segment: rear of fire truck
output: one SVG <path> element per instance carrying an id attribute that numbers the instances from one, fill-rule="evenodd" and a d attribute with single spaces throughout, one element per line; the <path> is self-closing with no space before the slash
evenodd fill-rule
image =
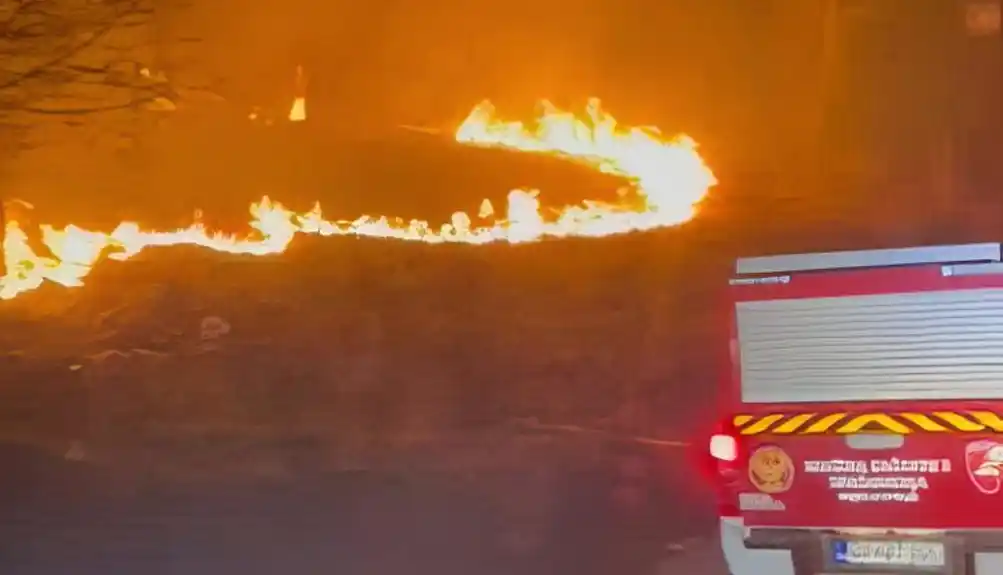
<path id="1" fill-rule="evenodd" d="M 1003 267 L 1000 244 L 964 245 L 761 257 L 738 260 L 731 286 L 732 333 L 730 339 L 731 371 L 723 385 L 722 426 L 709 442 L 722 496 L 721 534 L 724 553 L 733 575 L 793 575 L 845 573 L 1003 574 Z"/>

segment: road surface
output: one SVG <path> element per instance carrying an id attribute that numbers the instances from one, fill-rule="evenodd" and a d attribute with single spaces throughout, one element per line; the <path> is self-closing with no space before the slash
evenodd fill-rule
<path id="1" fill-rule="evenodd" d="M 726 566 L 717 541 L 710 538 L 692 542 L 678 553 L 662 562 L 658 575 L 680 575 L 684 574 L 701 575 L 728 575 L 728 571 Z"/>
<path id="2" fill-rule="evenodd" d="M 568 570 L 607 575 L 597 564 L 609 565 L 610 553 L 595 553 L 607 544 L 610 532 L 601 530 L 602 518 L 586 505 L 572 505 L 574 513 L 552 531 L 563 532 L 533 557 L 517 558 L 501 552 L 497 543 L 500 524 L 496 513 L 483 501 L 443 486 L 414 483 L 363 473 L 311 478 L 279 485 L 178 485 L 137 487 L 85 463 L 70 462 L 30 448 L 0 443 L 0 561 L 5 575 L 142 573 L 148 575 L 290 574 L 354 574 L 427 573 L 439 575 L 558 575 Z M 687 536 L 692 516 L 674 529 L 674 541 L 666 541 L 661 574 L 725 575 L 716 549 L 708 532 Z M 631 568 L 616 575 L 630 575 Z"/>

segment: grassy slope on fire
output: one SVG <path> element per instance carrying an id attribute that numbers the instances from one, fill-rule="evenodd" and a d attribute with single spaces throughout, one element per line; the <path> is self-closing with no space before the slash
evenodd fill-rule
<path id="1" fill-rule="evenodd" d="M 582 477 L 570 471 L 606 455 L 592 435 L 529 435 L 517 422 L 569 423 L 672 438 L 693 429 L 711 409 L 725 323 L 721 299 L 733 257 L 741 254 L 858 247 L 897 242 L 878 213 L 851 197 L 801 196 L 764 202 L 770 184 L 715 166 L 721 181 L 693 223 L 641 235 L 511 246 L 435 246 L 343 238 L 298 238 L 285 254 L 261 258 L 226 256 L 188 247 L 151 250 L 126 263 L 103 262 L 78 290 L 49 285 L 1 306 L 0 323 L 0 437 L 63 449 L 79 439 L 89 460 L 128 471 L 189 478 L 296 477 L 321 469 L 372 468 L 433 469 L 453 477 L 476 478 L 477 492 L 488 492 L 519 546 L 545 537 L 563 477 Z M 268 184 L 274 197 L 302 209 L 318 198 L 336 214 L 394 212 L 440 220 L 459 205 L 475 212 L 481 196 L 492 194 L 497 209 L 509 187 L 535 183 L 550 202 L 610 197 L 618 181 L 554 159 L 464 148 L 414 136 L 340 147 L 312 135 L 287 133 L 248 143 L 240 171 L 223 159 L 183 172 L 184 157 L 163 165 L 143 202 L 116 194 L 57 202 L 33 197 L 37 219 L 111 225 L 102 209 L 156 225 L 180 224 L 195 205 L 205 206 L 208 221 L 239 230 L 243 205 L 258 193 L 252 182 Z M 692 488 L 692 474 L 676 451 L 662 455 L 662 487 Z M 704 517 L 688 491 L 686 505 L 669 506 L 685 536 Z M 232 189 L 180 185 L 211 168 L 236 180 Z M 202 341 L 199 324 L 209 315 L 225 319 L 231 330 L 217 340 Z"/>
<path id="2" fill-rule="evenodd" d="M 848 196 L 811 197 L 806 194 L 764 202 L 770 183 L 716 166 L 720 180 L 695 221 L 680 227 L 642 235 L 513 246 L 434 246 L 342 238 L 298 238 L 287 254 L 262 258 L 226 256 L 192 248 L 153 249 L 128 262 L 102 262 L 80 290 L 49 285 L 4 304 L 0 320 L 1 363 L 0 431 L 64 440 L 81 436 L 96 444 L 143 438 L 146 430 L 312 426 L 329 434 L 403 439 L 456 426 L 529 417 L 562 423 L 627 425 L 643 433 L 679 434 L 710 400 L 722 327 L 720 299 L 732 258 L 741 254 L 878 245 L 894 240 L 861 203 Z M 489 196 L 502 214 L 506 191 L 516 186 L 540 187 L 545 206 L 589 199 L 610 199 L 621 181 L 554 158 L 464 147 L 445 139 L 403 132 L 350 140 L 299 124 L 280 131 L 254 129 L 223 140 L 180 134 L 185 145 L 163 154 L 149 175 L 150 190 L 138 201 L 133 189 L 57 198 L 33 197 L 32 220 L 110 228 L 114 218 L 134 218 L 154 227 L 181 225 L 195 207 L 204 207 L 207 224 L 242 230 L 243 206 L 264 191 L 299 210 L 320 199 L 330 218 L 389 212 L 443 222 L 455 208 L 476 213 L 480 198 Z M 211 352 L 202 352 L 198 325 L 206 316 L 222 316 L 232 327 Z M 233 185 L 215 186 L 228 173 Z"/>
<path id="3" fill-rule="evenodd" d="M 687 233 L 671 230 L 650 235 L 512 246 L 435 246 L 364 239 L 299 237 L 285 254 L 266 257 L 233 257 L 185 247 L 150 250 L 128 262 L 101 262 L 79 290 L 50 285 L 4 304 L 1 333 L 6 394 L 24 384 L 29 395 L 42 394 L 37 377 L 87 382 L 90 414 L 85 416 L 73 393 L 63 395 L 72 413 L 46 419 L 12 398 L 0 410 L 12 411 L 0 426 L 29 425 L 57 436 L 71 432 L 59 426 L 88 426 L 71 434 L 90 435 L 101 418 L 135 419 L 130 425 L 284 425 L 311 420 L 323 425 L 363 417 L 343 399 L 354 394 L 393 412 L 394 416 L 372 415 L 381 420 L 379 433 L 393 435 L 394 425 L 427 427 L 528 417 L 583 424 L 613 416 L 629 396 L 649 399 L 686 386 L 666 385 L 683 363 L 666 357 L 667 348 L 686 358 L 694 335 L 674 328 L 677 314 L 703 297 L 697 283 L 673 281 L 679 263 L 692 258 L 679 242 Z M 267 181 L 292 172 L 302 179 L 272 196 L 299 209 L 319 198 L 333 215 L 399 213 L 441 221 L 459 206 L 475 213 L 481 197 L 490 197 L 501 213 L 508 188 L 535 185 L 543 189 L 545 205 L 577 202 L 582 198 L 612 199 L 621 181 L 557 159 L 466 147 L 421 135 L 346 143 L 285 131 L 280 147 L 297 142 L 296 153 L 267 162 L 255 157 L 236 178 Z M 93 207 L 29 198 L 37 207 L 31 218 L 61 224 L 70 220 L 107 229 L 113 222 L 97 222 L 102 205 L 128 206 L 134 217 L 153 227 L 181 223 L 172 216 L 206 204 L 206 220 L 238 230 L 243 202 L 232 190 L 206 198 L 205 189 L 177 187 L 178 195 L 153 194 L 142 203 L 109 194 L 91 200 Z M 206 316 L 222 316 L 232 327 L 213 353 L 200 353 L 199 324 Z M 118 372 L 131 373 L 122 390 L 107 395 L 122 406 L 95 406 L 96 389 L 110 389 Z M 256 153 L 275 158 L 274 141 L 262 139 Z M 322 412 L 335 404 L 346 412 L 339 416 Z M 148 405 L 125 405 L 138 393 Z M 367 184 L 373 187 L 364 194 L 345 192 Z M 108 437 L 138 437 L 108 430 Z M 324 167 L 321 156 L 337 159 Z"/>
<path id="4" fill-rule="evenodd" d="M 75 439 L 94 466 L 111 469 L 114 484 L 128 486 L 144 475 L 204 483 L 269 480 L 309 477 L 319 471 L 369 468 L 407 477 L 407 484 L 442 486 L 462 482 L 462 490 L 496 510 L 476 520 L 504 524 L 492 537 L 513 548 L 539 549 L 555 524 L 570 477 L 608 455 L 593 435 L 530 432 L 521 423 L 532 420 L 614 427 L 628 421 L 650 435 L 661 424 L 667 435 L 696 405 L 708 404 L 710 389 L 701 382 L 709 361 L 706 332 L 716 326 L 708 320 L 679 330 L 679 320 L 693 309 L 710 309 L 712 273 L 696 279 L 685 269 L 712 264 L 677 242 L 689 232 L 671 230 L 647 235 L 509 246 L 420 245 L 367 239 L 298 237 L 287 253 L 268 257 L 233 257 L 185 247 L 150 250 L 127 262 L 101 262 L 80 290 L 51 285 L 4 303 L 0 315 L 0 409 L 0 438 L 45 446 L 60 456 Z M 243 205 L 256 197 L 241 184 L 301 178 L 271 196 L 300 209 L 319 199 L 333 216 L 391 212 L 442 221 L 457 207 L 476 212 L 481 197 L 489 196 L 500 212 L 509 188 L 535 185 L 543 190 L 544 205 L 576 202 L 584 198 L 611 199 L 621 181 L 560 160 L 471 148 L 408 134 L 399 139 L 341 146 L 318 136 L 280 133 L 249 145 L 251 159 L 232 171 L 236 185 L 209 197 L 210 186 L 184 187 L 192 172 L 225 171 L 226 161 L 185 170 L 169 164 L 150 181 L 155 191 L 141 203 L 111 189 L 100 197 L 33 198 L 33 221 L 80 222 L 103 230 L 114 224 L 103 211 L 160 226 L 184 224 L 183 216 L 201 204 L 209 223 L 242 230 Z M 225 319 L 231 330 L 214 342 L 201 340 L 200 323 L 209 315 Z M 660 459 L 663 474 L 694 484 L 676 452 Z M 677 521 L 682 537 L 692 533 L 694 521 Z M 353 184 L 373 184 L 368 194 L 350 192 Z M 640 415 L 628 417 L 627 403 Z"/>

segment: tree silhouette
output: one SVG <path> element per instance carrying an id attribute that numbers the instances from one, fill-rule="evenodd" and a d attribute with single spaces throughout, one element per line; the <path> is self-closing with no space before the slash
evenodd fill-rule
<path id="1" fill-rule="evenodd" d="M 173 106 L 173 94 L 163 74 L 151 70 L 150 30 L 155 11 L 150 0 L 108 0 L 100 3 L 78 2 L 71 0 L 21 0 L 0 25 L 6 52 L 0 72 L 0 109 L 5 115 L 20 114 L 67 116 L 136 109 L 141 107 L 168 108 Z M 79 105 L 59 105 L 51 101 L 56 94 L 65 95 L 65 100 L 81 99 Z"/>

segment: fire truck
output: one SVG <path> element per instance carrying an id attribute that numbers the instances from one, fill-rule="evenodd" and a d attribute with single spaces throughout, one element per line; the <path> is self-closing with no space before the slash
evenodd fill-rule
<path id="1" fill-rule="evenodd" d="M 732 575 L 902 574 L 1003 575 L 1003 266 L 1000 243 L 974 244 L 739 258 L 730 285 L 729 373 L 722 380 L 722 422 L 708 442 L 720 495 L 722 548 Z"/>

